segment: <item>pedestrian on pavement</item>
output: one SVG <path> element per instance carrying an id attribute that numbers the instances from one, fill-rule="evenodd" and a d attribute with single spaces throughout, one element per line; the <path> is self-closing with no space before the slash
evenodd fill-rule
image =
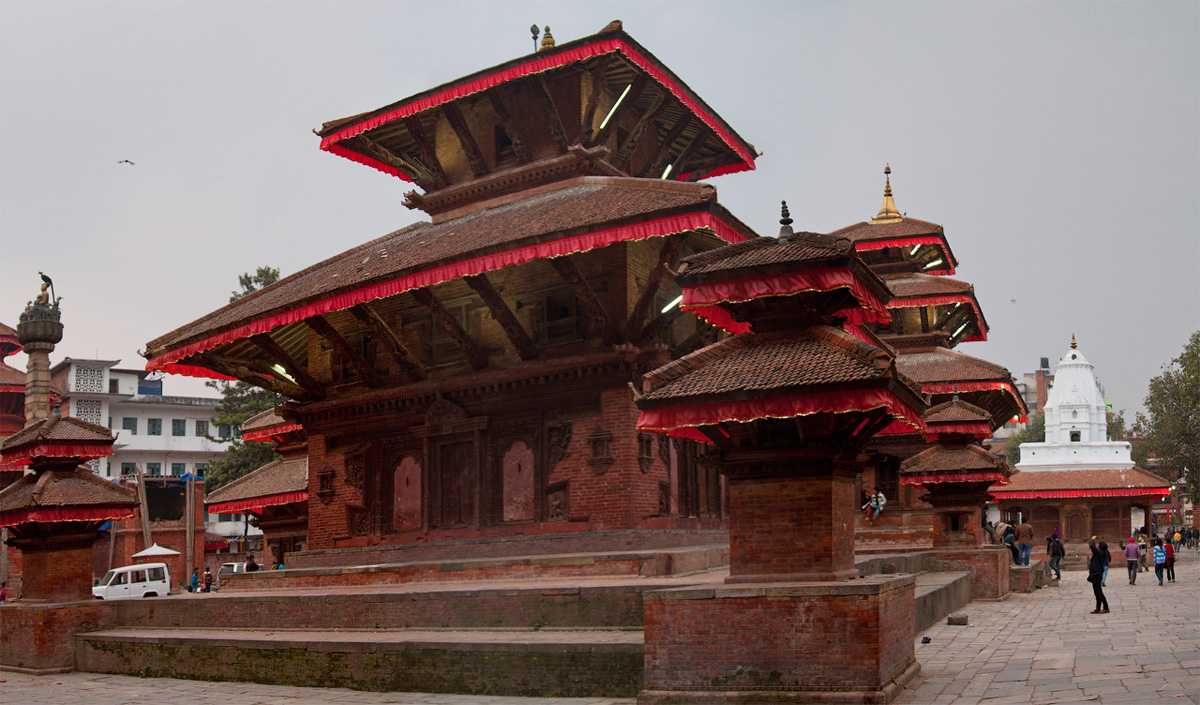
<path id="1" fill-rule="evenodd" d="M 1139 567 L 1142 572 L 1149 572 L 1148 560 L 1149 560 L 1150 547 L 1144 534 L 1139 534 L 1138 546 L 1140 551 L 1139 560 Z"/>
<path id="2" fill-rule="evenodd" d="M 199 579 L 198 568 L 194 568 L 190 579 L 189 592 L 194 594 L 199 592 Z"/>
<path id="3" fill-rule="evenodd" d="M 1091 553 L 1088 569 L 1088 581 L 1092 583 L 1097 607 L 1091 613 L 1098 614 L 1109 613 L 1109 607 L 1103 591 L 1103 574 L 1105 566 L 1104 551 L 1097 546 L 1096 536 L 1092 536 L 1088 543 Z"/>
<path id="4" fill-rule="evenodd" d="M 1002 520 L 995 524 L 994 528 L 993 543 L 1000 544 L 1005 544 L 1004 538 L 1008 532 L 1009 525 Z"/>
<path id="5" fill-rule="evenodd" d="M 1033 528 L 1027 519 L 1023 519 L 1016 529 L 1016 538 L 1019 553 L 1018 564 L 1028 566 L 1030 563 L 1030 556 L 1033 538 Z"/>
<path id="6" fill-rule="evenodd" d="M 257 571 L 261 568 L 255 561 L 254 555 L 250 554 L 247 558 L 245 565 L 245 572 L 253 572 Z"/>
<path id="7" fill-rule="evenodd" d="M 1173 535 L 1173 542 L 1175 547 L 1179 547 L 1181 544 L 1182 536 L 1178 528 Z"/>
<path id="8" fill-rule="evenodd" d="M 1175 573 L 1174 569 L 1175 559 L 1175 547 L 1169 543 L 1164 546 L 1165 558 L 1166 558 L 1165 569 L 1168 582 L 1175 582 Z"/>
<path id="9" fill-rule="evenodd" d="M 1163 586 L 1163 579 L 1166 562 L 1166 555 L 1162 539 L 1154 538 L 1153 557 L 1155 566 L 1154 570 L 1160 586 Z"/>
<path id="10" fill-rule="evenodd" d="M 1050 543 L 1048 551 L 1050 569 L 1054 571 L 1056 579 L 1061 579 L 1061 561 L 1065 554 L 1065 548 L 1056 533 L 1050 539 Z"/>
<path id="11" fill-rule="evenodd" d="M 1134 536 L 1131 536 L 1127 545 L 1124 550 L 1127 560 L 1129 582 L 1130 586 L 1135 584 L 1138 570 L 1138 565 L 1141 552 L 1137 544 Z"/>
<path id="12" fill-rule="evenodd" d="M 213 577 L 210 566 L 206 566 L 206 567 L 203 579 L 203 592 L 207 593 L 211 592 L 211 589 L 213 581 Z"/>
<path id="13" fill-rule="evenodd" d="M 1104 564 L 1101 583 L 1102 586 L 1106 586 L 1106 580 L 1112 558 L 1106 542 L 1101 541 L 1098 545 L 1104 557 Z"/>
<path id="14" fill-rule="evenodd" d="M 7 582 L 0 582 L 0 605 L 6 604 L 8 592 L 7 587 Z"/>

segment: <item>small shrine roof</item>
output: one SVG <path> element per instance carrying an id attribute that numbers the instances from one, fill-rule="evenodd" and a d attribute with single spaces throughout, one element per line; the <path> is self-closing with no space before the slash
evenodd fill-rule
<path id="1" fill-rule="evenodd" d="M 959 447 L 947 447 L 939 444 L 903 461 L 900 468 L 901 474 L 928 475 L 951 473 L 959 474 L 973 471 L 982 472 L 999 471 L 1007 477 L 1015 471 L 1004 457 L 990 451 L 975 443 Z M 985 476 L 978 479 L 982 481 L 993 479 Z M 958 481 L 971 481 L 968 477 Z"/>
<path id="2" fill-rule="evenodd" d="M 4 440 L 0 447 L 0 452 L 5 463 L 27 463 L 36 458 L 57 458 L 64 459 L 75 457 L 81 461 L 111 455 L 115 438 L 107 428 L 72 417 L 60 417 L 52 416 L 27 426 Z"/>
<path id="3" fill-rule="evenodd" d="M 724 339 L 655 370 L 644 377 L 645 399 L 649 402 L 685 399 L 703 401 L 707 398 L 731 394 L 752 395 L 805 386 L 835 384 L 880 379 L 890 365 L 890 356 L 884 351 L 864 343 L 845 331 L 827 326 L 814 326 L 799 336 L 792 332 L 765 334 L 748 333 Z"/>
<path id="4" fill-rule="evenodd" d="M 776 265 L 792 265 L 846 256 L 849 251 L 849 240 L 839 240 L 815 233 L 796 233 L 785 239 L 763 237 L 736 243 L 690 256 L 681 261 L 686 267 L 681 273 L 681 280 L 685 281 L 697 276 L 718 273 L 724 274 L 745 269 L 754 269 Z"/>
<path id="5" fill-rule="evenodd" d="M 131 506 L 137 504 L 136 491 L 96 476 L 86 466 L 69 473 L 54 471 L 25 475 L 8 487 L 0 491 L 0 513 L 42 507 L 74 507 L 92 505 L 120 505 Z"/>
<path id="6" fill-rule="evenodd" d="M 990 418 L 990 414 L 982 408 L 957 399 L 941 403 L 929 408 L 924 414 L 924 418 L 927 424 L 933 424 L 946 423 L 951 424 L 977 422 L 987 422 Z"/>
<path id="7" fill-rule="evenodd" d="M 270 441 L 272 436 L 298 430 L 303 430 L 303 426 L 282 418 L 278 412 L 278 406 L 259 413 L 251 417 L 242 424 L 241 431 L 243 440 L 256 441 Z"/>
<path id="8" fill-rule="evenodd" d="M 897 366 L 902 372 L 921 384 L 951 383 L 962 381 L 974 381 L 995 380 L 1011 383 L 1011 376 L 1008 370 L 1002 366 L 949 349 L 940 348 L 922 352 L 900 352 L 896 359 Z"/>
<path id="9" fill-rule="evenodd" d="M 288 460 L 275 460 L 207 494 L 205 502 L 209 512 L 226 512 L 257 508 L 306 500 L 308 488 L 308 462 L 306 457 Z"/>
<path id="10" fill-rule="evenodd" d="M 1015 474 L 1010 485 L 994 491 L 1000 499 L 1082 497 L 1166 495 L 1170 489 L 1170 481 L 1144 469 L 1134 467 L 1126 469 L 1096 469 L 1040 471 L 1023 471 Z"/>
<path id="11" fill-rule="evenodd" d="M 322 313 L 345 309 L 358 303 L 538 258 L 592 249 L 616 242 L 707 228 L 732 241 L 755 235 L 715 201 L 715 190 L 711 185 L 618 177 L 579 177 L 539 194 L 436 223 L 418 222 L 304 269 L 150 342 L 147 346 L 148 369 L 165 369 L 170 363 L 221 344 Z"/>
<path id="12" fill-rule="evenodd" d="M 899 274 L 884 275 L 882 278 L 897 299 L 910 298 L 919 298 L 933 296 L 959 294 L 973 294 L 973 285 L 963 281 L 944 276 L 936 276 L 919 273 L 905 273 Z"/>
<path id="13" fill-rule="evenodd" d="M 0 357 L 0 391 L 18 391 L 24 394 L 26 381 L 26 375 L 18 370 L 4 363 L 2 357 Z"/>
<path id="14" fill-rule="evenodd" d="M 0 360 L 8 356 L 20 351 L 23 347 L 18 339 L 16 330 L 0 321 Z"/>

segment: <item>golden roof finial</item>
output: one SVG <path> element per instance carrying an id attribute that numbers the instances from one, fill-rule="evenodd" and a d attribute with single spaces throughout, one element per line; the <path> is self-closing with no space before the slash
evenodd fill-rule
<path id="1" fill-rule="evenodd" d="M 547 49 L 555 46 L 556 42 L 551 33 L 549 26 L 546 26 L 540 43 L 541 49 Z"/>
<path id="2" fill-rule="evenodd" d="M 1074 333 L 1072 333 L 1071 349 L 1077 349 L 1077 345 L 1076 338 Z"/>
<path id="3" fill-rule="evenodd" d="M 902 219 L 901 213 L 896 209 L 893 199 L 890 184 L 890 164 L 887 164 L 884 171 L 885 175 L 885 187 L 883 203 L 882 207 L 872 221 L 874 223 L 898 222 Z"/>

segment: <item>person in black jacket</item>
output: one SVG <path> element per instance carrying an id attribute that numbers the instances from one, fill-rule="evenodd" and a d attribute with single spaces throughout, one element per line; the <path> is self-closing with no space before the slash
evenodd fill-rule
<path id="1" fill-rule="evenodd" d="M 1092 614 L 1100 614 L 1109 613 L 1109 607 L 1103 591 L 1103 576 L 1106 565 L 1105 552 L 1097 547 L 1096 535 L 1089 540 L 1089 546 L 1091 553 L 1088 569 L 1088 581 L 1092 583 L 1097 607 L 1092 612 Z"/>
<path id="2" fill-rule="evenodd" d="M 1048 550 L 1049 560 L 1049 568 L 1054 571 L 1056 579 L 1061 580 L 1061 561 L 1065 554 L 1065 548 L 1061 541 L 1058 537 L 1056 532 L 1054 536 L 1050 537 Z"/>

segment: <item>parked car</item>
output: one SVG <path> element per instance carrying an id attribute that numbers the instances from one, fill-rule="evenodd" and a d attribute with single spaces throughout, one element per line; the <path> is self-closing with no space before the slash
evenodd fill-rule
<path id="1" fill-rule="evenodd" d="M 241 562 L 226 562 L 221 565 L 217 573 L 214 577 L 214 589 L 219 590 L 223 578 L 229 575 L 243 573 L 245 572 L 245 564 Z"/>
<path id="2" fill-rule="evenodd" d="M 149 563 L 124 566 L 108 571 L 92 590 L 93 595 L 96 599 L 111 600 L 165 596 L 171 594 L 171 579 L 168 566 L 164 563 Z"/>

